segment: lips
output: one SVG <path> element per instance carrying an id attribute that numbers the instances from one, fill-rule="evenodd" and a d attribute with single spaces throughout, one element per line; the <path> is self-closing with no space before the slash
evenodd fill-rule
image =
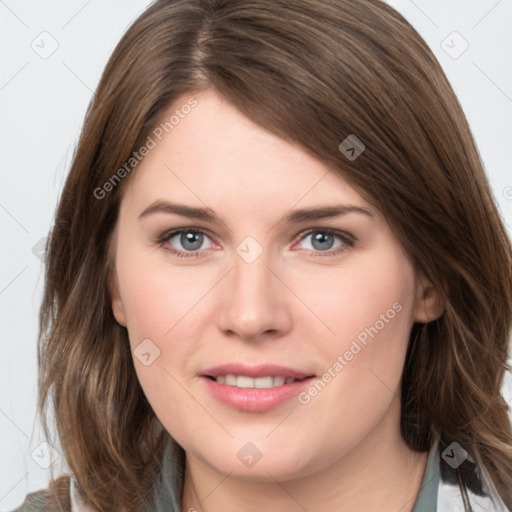
<path id="1" fill-rule="evenodd" d="M 250 366 L 239 364 L 229 364 L 208 369 L 200 375 L 210 393 L 223 403 L 236 409 L 255 412 L 268 410 L 295 396 L 316 377 L 303 371 L 281 366 L 264 364 L 255 366 Z"/>

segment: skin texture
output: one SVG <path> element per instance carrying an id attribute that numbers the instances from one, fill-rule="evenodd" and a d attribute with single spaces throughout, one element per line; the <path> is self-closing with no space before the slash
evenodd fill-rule
<path id="1" fill-rule="evenodd" d="M 134 364 L 144 392 L 163 426 L 187 452 L 183 510 L 261 510 L 300 511 L 348 510 L 411 511 L 426 465 L 426 454 L 413 453 L 404 443 L 399 433 L 399 386 L 410 330 L 414 322 L 428 322 L 441 314 L 434 288 L 417 274 L 382 215 L 333 171 L 301 149 L 259 128 L 212 90 L 195 95 L 198 105 L 153 148 L 136 169 L 123 198 L 115 234 L 115 276 L 110 284 L 114 317 L 128 330 L 132 351 L 147 338 L 161 353 L 148 367 L 134 356 Z M 367 327 L 373 326 L 396 302 L 402 307 L 306 406 L 293 398 L 265 412 L 239 411 L 220 402 L 210 394 L 199 375 L 206 369 L 223 363 L 280 364 L 320 377 Z M 363 207 L 372 215 L 351 212 L 338 217 L 293 224 L 280 223 L 283 216 L 293 209 L 339 204 Z M 222 219 L 216 223 L 160 212 L 138 217 L 156 199 L 211 209 Z M 164 249 L 170 247 L 188 254 L 179 235 L 161 244 L 155 241 L 168 230 L 196 227 L 206 232 L 197 257 L 180 258 Z M 352 246 L 335 236 L 330 247 L 313 246 L 313 237 L 306 230 L 336 229 L 355 238 Z M 250 265 L 235 250 L 250 235 L 264 251 Z M 250 441 L 263 455 L 255 465 L 247 468 L 236 455 Z M 335 256 L 321 252 L 342 248 Z"/>

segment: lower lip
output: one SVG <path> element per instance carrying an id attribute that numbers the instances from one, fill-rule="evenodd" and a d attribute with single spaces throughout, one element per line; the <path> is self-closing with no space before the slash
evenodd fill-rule
<path id="1" fill-rule="evenodd" d="M 290 399 L 297 396 L 301 390 L 311 384 L 315 377 L 311 377 L 303 380 L 270 388 L 241 388 L 219 383 L 207 377 L 201 376 L 201 378 L 205 383 L 210 393 L 222 402 L 236 409 L 246 411 L 257 412 L 269 410 Z"/>

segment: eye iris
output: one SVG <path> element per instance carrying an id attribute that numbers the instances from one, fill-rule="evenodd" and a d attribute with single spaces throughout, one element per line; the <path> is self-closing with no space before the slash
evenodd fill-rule
<path id="1" fill-rule="evenodd" d="M 193 232 L 183 232 L 180 238 L 180 242 L 185 249 L 192 251 L 200 248 L 202 244 L 203 240 L 203 236 L 201 233 Z M 193 246 L 186 246 L 190 243 Z"/>
<path id="2" fill-rule="evenodd" d="M 328 249 L 332 248 L 333 240 L 333 235 L 321 232 L 320 232 L 315 233 L 312 238 L 313 239 L 312 244 L 315 249 Z M 325 242 L 330 238 L 329 242 L 326 245 Z M 321 245 L 316 245 L 318 243 Z"/>

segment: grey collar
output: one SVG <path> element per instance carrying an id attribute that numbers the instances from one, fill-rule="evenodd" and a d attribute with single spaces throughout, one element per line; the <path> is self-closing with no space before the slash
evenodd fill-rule
<path id="1" fill-rule="evenodd" d="M 425 472 L 417 499 L 412 512 L 465 512 L 463 497 L 458 481 L 458 469 L 465 484 L 468 500 L 474 512 L 510 512 L 498 494 L 487 472 L 481 463 L 474 461 L 457 443 L 443 444 L 437 437 L 429 453 Z"/>

